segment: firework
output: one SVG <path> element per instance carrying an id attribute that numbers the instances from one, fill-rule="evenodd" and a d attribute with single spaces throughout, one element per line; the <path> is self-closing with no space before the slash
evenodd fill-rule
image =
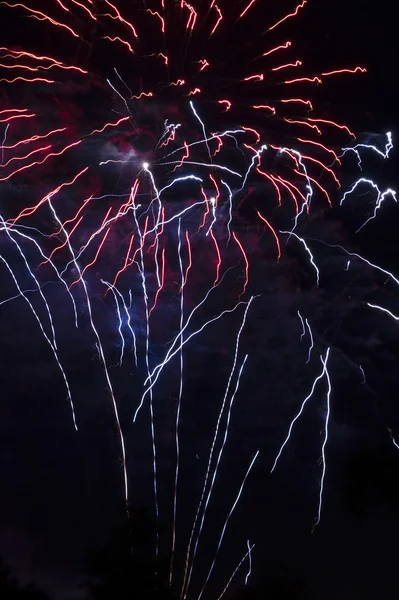
<path id="1" fill-rule="evenodd" d="M 179 384 L 174 412 L 173 495 L 170 584 L 179 587 L 181 599 L 190 594 L 197 553 L 229 431 L 234 402 L 251 356 L 239 348 L 241 335 L 261 294 L 250 273 L 256 270 L 256 256 L 248 231 L 248 224 L 270 243 L 273 265 L 283 261 L 285 249 L 295 247 L 317 289 L 323 276 L 312 242 L 303 233 L 307 220 L 341 202 L 346 204 L 359 186 L 367 186 L 377 193 L 374 211 L 358 229 L 366 228 L 388 196 L 396 201 L 395 191 L 363 177 L 342 192 L 340 166 L 353 155 L 361 168 L 363 154 L 371 152 L 386 160 L 393 145 L 390 133 L 385 144 L 354 142 L 355 135 L 345 123 L 334 121 L 317 103 L 318 87 L 333 77 L 362 76 L 366 69 L 352 65 L 315 73 L 300 55 L 302 50 L 284 36 L 305 17 L 305 1 L 270 14 L 262 1 L 204 3 L 166 0 L 125 4 L 92 0 L 57 2 L 46 13 L 33 4 L 0 2 L 2 14 L 19 23 L 29 15 L 29 33 L 0 47 L 0 77 L 4 91 L 0 113 L 4 133 L 1 149 L 0 181 L 5 199 L 1 217 L 3 278 L 11 277 L 18 293 L 2 302 L 22 297 L 33 315 L 62 375 L 69 403 L 72 426 L 79 430 L 79 408 L 62 361 L 58 334 L 46 286 L 56 279 L 62 287 L 76 329 L 87 320 L 103 370 L 119 441 L 125 505 L 129 508 L 134 473 L 129 472 L 125 435 L 100 318 L 92 298 L 103 295 L 105 308 L 115 314 L 119 368 L 128 363 L 135 369 L 131 421 L 145 427 L 141 409 L 149 408 L 154 502 L 157 523 L 162 512 L 158 476 L 156 401 L 157 383 L 175 357 L 179 360 Z M 207 329 L 232 314 L 239 320 L 231 367 L 216 422 L 188 539 L 180 540 L 180 555 L 176 554 L 179 531 L 181 436 L 181 412 L 184 405 L 185 349 Z M 308 340 L 305 365 L 313 366 L 316 347 L 323 347 L 322 368 L 290 426 L 272 467 L 273 472 L 319 380 L 326 382 L 326 410 L 316 526 L 320 522 L 327 463 L 333 350 L 314 332 L 311 316 L 296 310 L 302 329 L 300 340 Z M 224 521 L 199 597 L 211 577 L 230 518 L 242 494 L 245 482 L 259 451 L 249 464 L 237 496 Z M 399 285 L 396 276 L 356 253 L 326 242 L 328 246 L 379 271 Z M 177 316 L 170 330 L 162 323 L 166 312 Z M 251 573 L 253 545 L 247 542 L 248 551 L 228 582 L 248 556 Z M 161 337 L 168 345 L 160 359 L 151 349 L 161 346 Z M 369 307 L 398 319 L 389 309 L 368 303 Z M 16 255 L 23 261 L 24 275 L 16 264 Z M 155 551 L 157 558 L 160 544 L 157 532 Z M 26 287 L 26 273 L 35 293 Z M 180 299 L 170 309 L 170 297 Z M 248 39 L 249 28 L 257 32 Z"/>

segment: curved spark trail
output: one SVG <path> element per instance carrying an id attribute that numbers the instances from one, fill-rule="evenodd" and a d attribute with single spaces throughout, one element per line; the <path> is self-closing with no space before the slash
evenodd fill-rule
<path id="1" fill-rule="evenodd" d="M 394 144 L 392 133 L 357 138 L 349 125 L 335 119 L 313 91 L 331 79 L 338 94 L 340 78 L 365 77 L 366 69 L 351 62 L 315 69 L 298 53 L 294 37 L 306 14 L 307 0 L 288 2 L 286 11 L 259 0 L 237 2 L 161 0 L 157 2 L 58 1 L 39 11 L 30 0 L 25 3 L 0 1 L 0 21 L 8 23 L 0 49 L 0 78 L 5 90 L 0 103 L 1 264 L 5 290 L 0 305 L 8 311 L 21 299 L 50 352 L 67 393 L 68 425 L 75 435 L 84 414 L 66 356 L 70 339 L 75 349 L 84 335 L 100 366 L 118 447 L 118 466 L 124 506 L 128 513 L 137 500 L 136 472 L 130 459 L 131 438 L 138 439 L 139 427 L 148 433 L 152 487 L 142 495 L 150 497 L 156 523 L 155 556 L 158 570 L 164 520 L 168 522 L 170 556 L 168 582 L 182 600 L 189 596 L 202 563 L 197 557 L 219 473 L 223 469 L 234 402 L 243 378 L 257 361 L 267 361 L 274 349 L 256 355 L 256 330 L 267 335 L 265 324 L 281 318 L 287 295 L 292 293 L 292 347 L 297 349 L 301 374 L 307 378 L 319 354 L 322 367 L 290 424 L 270 470 L 275 469 L 301 415 L 322 379 L 327 385 L 325 426 L 321 454 L 322 466 L 316 527 L 320 522 L 325 489 L 331 408 L 330 348 L 335 348 L 312 300 L 321 297 L 332 314 L 327 255 L 337 248 L 346 260 L 338 268 L 342 293 L 358 268 L 373 272 L 373 294 L 399 285 L 398 275 L 368 259 L 368 253 L 347 241 L 332 244 L 326 214 L 333 208 L 343 216 L 365 190 L 372 200 L 354 229 L 372 231 L 388 204 L 397 205 L 396 190 L 366 175 L 367 157 L 388 161 Z M 190 381 L 205 382 L 221 392 L 221 405 L 214 420 L 205 418 L 206 467 L 199 458 L 187 465 L 192 447 L 188 447 L 184 427 L 201 411 L 207 416 L 215 401 L 190 393 Z M 202 573 L 200 599 L 211 577 L 230 517 L 241 502 L 243 486 L 257 457 L 256 452 L 226 519 L 206 573 Z M 353 296 L 350 301 L 399 321 L 394 302 Z M 359 385 L 371 378 L 366 356 L 351 358 Z M 200 483 L 197 499 L 183 493 L 186 467 Z M 243 533 L 248 550 L 218 598 L 222 598 L 244 560 L 249 560 L 245 586 L 252 571 L 252 545 Z M 363 176 L 344 185 L 343 168 L 352 161 Z M 210 360 L 198 379 L 195 368 L 199 351 Z M 275 309 L 265 308 L 270 289 L 275 296 Z M 252 397 L 248 393 L 244 407 L 252 415 Z M 256 376 L 270 377 L 270 369 L 261 367 Z M 169 426 L 172 430 L 172 445 L 165 444 Z M 58 36 L 60 41 L 53 49 L 47 41 Z M 233 357 L 226 375 L 225 356 Z M 249 350 L 252 358 L 242 378 Z M 192 513 L 187 535 L 185 518 Z M 170 489 L 169 505 L 164 492 Z"/>

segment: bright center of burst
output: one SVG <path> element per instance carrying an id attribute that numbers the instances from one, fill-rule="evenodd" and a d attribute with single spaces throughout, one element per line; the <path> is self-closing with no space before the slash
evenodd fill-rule
<path id="1" fill-rule="evenodd" d="M 148 170 L 149 166 L 149 163 L 148 162 L 144 162 L 143 164 L 143 168 L 144 170 Z"/>

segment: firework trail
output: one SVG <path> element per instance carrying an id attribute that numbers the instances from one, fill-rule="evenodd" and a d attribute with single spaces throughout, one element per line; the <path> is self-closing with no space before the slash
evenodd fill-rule
<path id="1" fill-rule="evenodd" d="M 170 583 L 175 583 L 176 562 L 181 561 L 181 598 L 187 595 L 204 524 L 227 437 L 232 409 L 246 359 L 242 363 L 229 403 L 227 399 L 236 370 L 240 340 L 252 300 L 257 297 L 258 281 L 250 279 L 256 268 L 256 254 L 239 212 L 244 205 L 249 221 L 271 246 L 276 269 L 293 247 L 318 288 L 324 278 L 315 248 L 320 243 L 351 258 L 345 269 L 357 260 L 399 284 L 394 274 L 366 258 L 339 245 L 305 235 L 305 224 L 314 212 L 348 204 L 359 188 L 372 189 L 376 195 L 374 210 L 358 228 L 370 227 L 387 198 L 397 202 L 395 191 L 363 176 L 342 192 L 340 167 L 354 156 L 361 170 L 365 153 L 387 160 L 394 143 L 389 132 L 385 144 L 357 142 L 350 128 L 316 107 L 318 86 L 335 76 L 362 75 L 366 69 L 351 64 L 315 73 L 300 56 L 294 41 L 285 38 L 304 17 L 307 0 L 270 11 L 265 2 L 191 2 L 168 0 L 129 3 L 93 0 L 57 2 L 45 13 L 34 3 L 0 2 L 1 17 L 15 21 L 22 32 L 24 19 L 29 16 L 29 31 L 0 47 L 0 79 L 4 91 L 0 105 L 1 145 L 0 183 L 3 193 L 1 221 L 3 278 L 10 276 L 18 294 L 1 300 L 1 305 L 23 297 L 50 349 L 64 380 L 74 428 L 79 428 L 79 409 L 58 349 L 61 343 L 46 285 L 55 279 L 62 284 L 71 303 L 75 329 L 87 319 L 101 361 L 119 442 L 125 505 L 128 510 L 135 478 L 129 469 L 124 428 L 107 353 L 113 354 L 104 340 L 101 316 L 92 299 L 99 293 L 108 309 L 108 292 L 118 329 L 118 366 L 134 363 L 134 396 L 129 421 L 145 427 L 142 409 L 148 405 L 151 441 L 153 499 L 157 525 L 165 506 L 160 504 L 158 434 L 163 424 L 157 419 L 157 383 L 177 355 L 179 362 L 179 381 L 174 422 L 174 453 Z M 180 541 L 185 553 L 178 551 L 181 461 L 184 450 L 181 439 L 185 368 L 184 350 L 210 326 L 238 313 L 244 305 L 244 318 L 235 330 L 236 342 L 233 362 L 209 451 L 209 457 L 189 539 Z M 324 490 L 332 376 L 326 368 L 330 350 L 317 333 L 315 320 L 302 309 L 296 311 L 303 329 L 299 340 L 309 340 L 305 365 L 312 365 L 318 349 L 323 367 L 293 421 L 270 471 L 274 469 L 318 381 L 325 377 L 328 385 L 327 404 L 317 525 L 320 521 Z M 177 319 L 169 329 L 164 306 L 179 295 Z M 200 597 L 212 572 L 228 521 L 241 495 L 243 484 L 226 522 Z M 248 550 L 219 597 L 223 596 L 240 565 L 249 557 L 247 580 L 252 570 L 252 548 L 248 541 Z M 368 306 L 399 320 L 389 309 L 368 302 Z M 255 32 L 259 21 L 264 29 L 247 39 L 248 27 Z M 60 40 L 52 53 L 48 35 Z M 158 558 L 160 540 L 157 526 L 155 553 Z M 167 348 L 161 357 L 152 348 Z M 31 189 L 29 201 L 20 190 Z M 24 289 L 27 278 L 35 290 Z M 224 302 L 215 310 L 209 302 Z M 247 40 L 242 48 L 236 40 Z"/>

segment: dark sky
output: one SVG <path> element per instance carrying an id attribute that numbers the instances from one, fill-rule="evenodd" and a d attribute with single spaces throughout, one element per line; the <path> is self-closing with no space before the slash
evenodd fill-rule
<path id="1" fill-rule="evenodd" d="M 366 302 L 384 305 L 399 315 L 397 288 L 359 261 L 347 274 L 345 255 L 314 243 L 323 276 L 318 290 L 308 264 L 294 244 L 287 244 L 280 266 L 275 266 L 275 252 L 245 204 L 235 215 L 235 228 L 242 235 L 250 257 L 251 277 L 247 295 L 260 294 L 251 307 L 240 350 L 240 359 L 250 354 L 233 412 L 228 442 L 211 504 L 195 588 L 198 593 L 224 521 L 255 451 L 261 451 L 227 535 L 207 597 L 215 599 L 245 551 L 247 538 L 254 544 L 252 585 L 280 577 L 304 581 L 304 599 L 396 598 L 396 542 L 399 532 L 399 456 L 386 428 L 399 438 L 399 413 L 397 402 L 399 331 L 391 320 L 366 308 Z M 73 393 L 80 432 L 75 433 L 61 375 L 31 313 L 21 298 L 0 306 L 0 378 L 2 394 L 0 426 L 0 552 L 23 582 L 33 580 L 57 600 L 78 599 L 88 551 L 105 544 L 124 517 L 120 449 L 110 399 L 87 316 L 84 293 L 76 292 L 81 327 L 75 330 L 71 305 L 64 289 L 45 270 L 46 294 L 53 311 L 63 362 Z M 398 46 L 394 8 L 389 1 L 312 2 L 301 17 L 273 40 L 295 39 L 299 53 L 312 71 L 362 64 L 369 69 L 366 76 L 327 80 L 316 93 L 324 109 L 362 134 L 394 132 L 399 131 L 397 66 Z M 242 309 L 206 330 L 185 352 L 177 556 L 181 560 L 201 488 L 215 424 L 234 356 L 235 339 L 242 320 Z M 114 234 L 90 284 L 93 312 L 104 346 L 127 444 L 127 465 L 132 506 L 153 506 L 151 441 L 147 403 L 134 425 L 131 418 L 140 398 L 144 376 L 143 353 L 139 368 L 135 370 L 131 351 L 118 367 L 120 345 L 117 317 L 111 295 L 104 299 L 99 272 L 111 278 L 121 245 L 131 230 L 127 227 Z M 397 274 L 397 208 L 392 203 L 382 210 L 377 222 L 356 236 L 355 232 L 364 216 L 355 199 L 349 208 L 320 211 L 301 234 L 352 249 Z M 158 457 L 161 553 L 170 549 L 174 462 L 174 424 L 180 369 L 176 359 L 162 377 L 154 395 Z M 320 370 L 318 355 L 331 346 L 332 409 L 322 520 L 315 532 L 311 533 L 317 507 L 321 468 L 318 462 L 326 413 L 324 382 L 315 394 L 273 476 L 268 475 L 277 451 L 300 404 Z M 94 164 L 114 147 L 124 153 L 126 139 L 119 132 L 99 146 L 89 142 L 80 155 L 13 184 L 1 183 L 1 214 L 14 215 L 13 205 L 28 206 L 37 189 L 53 187 L 86 158 Z M 175 280 L 179 277 L 175 234 L 168 235 L 166 284 L 152 322 L 151 362 L 155 365 L 164 356 L 166 344 L 179 327 L 179 303 Z M 88 128 L 116 105 L 102 87 L 74 89 L 65 82 L 56 94 L 70 131 L 87 120 Z M 6 45 L 41 49 L 57 44 L 56 37 L 38 39 L 8 8 L 0 6 L 0 21 Z M 201 240 L 193 241 L 194 273 L 186 299 L 188 311 L 212 284 L 212 250 Z M 197 326 L 236 302 L 242 288 L 242 269 L 234 270 L 198 317 Z M 118 192 L 132 176 L 113 169 L 83 183 L 78 192 L 94 189 Z M 383 187 L 398 187 L 396 150 L 388 161 L 367 163 L 367 176 L 375 176 Z M 51 105 L 45 91 L 12 90 L 4 85 L 1 107 L 27 99 L 40 110 Z M 316 347 L 311 364 L 306 366 L 308 345 L 300 341 L 299 309 L 312 323 Z M 31 281 L 2 233 L 0 252 L 12 262 L 23 289 L 31 289 Z M 101 222 L 105 202 L 94 209 L 77 245 Z M 1 301 L 17 294 L 11 277 L 1 268 Z M 145 338 L 143 314 L 134 308 L 133 319 L 142 353 Z M 166 108 L 162 106 L 142 119 L 147 130 L 158 126 Z M 79 204 L 73 194 L 64 194 L 63 216 L 71 215 Z M 94 49 L 89 52 L 100 82 L 107 70 Z M 49 217 L 41 213 L 29 225 L 49 230 Z M 224 264 L 235 268 L 241 255 L 234 249 Z M 351 182 L 357 165 L 344 166 L 344 181 Z M 129 285 L 139 296 L 140 278 L 136 270 Z M 84 44 L 69 58 L 72 63 L 85 56 Z M 145 153 L 148 142 L 140 138 L 136 151 Z M 253 36 L 254 21 L 240 35 Z M 164 100 L 173 115 L 175 99 Z M 32 264 L 38 264 L 38 254 L 29 250 Z M 181 208 L 180 198 L 174 199 L 171 210 Z M 268 12 L 257 8 L 257 18 L 266 18 Z M 364 385 L 358 365 L 368 374 Z M 198 221 L 183 221 L 188 230 Z M 55 114 L 48 113 L 48 123 L 55 123 Z M 244 582 L 241 570 L 235 590 Z"/>

